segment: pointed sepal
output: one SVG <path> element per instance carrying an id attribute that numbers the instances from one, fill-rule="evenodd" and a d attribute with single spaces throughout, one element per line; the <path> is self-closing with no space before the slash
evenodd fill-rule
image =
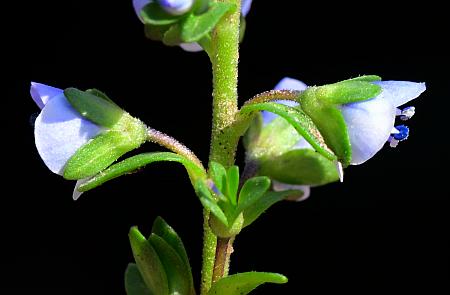
<path id="1" fill-rule="evenodd" d="M 282 284 L 287 283 L 288 279 L 284 276 L 280 274 L 275 273 L 259 272 L 248 272 L 244 273 L 240 273 L 228 276 L 221 279 L 214 283 L 207 295 L 246 295 L 259 286 L 265 283 L 269 283 Z"/>

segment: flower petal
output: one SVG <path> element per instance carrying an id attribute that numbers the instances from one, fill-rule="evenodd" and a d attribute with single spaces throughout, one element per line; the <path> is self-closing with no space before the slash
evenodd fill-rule
<path id="1" fill-rule="evenodd" d="M 141 21 L 142 23 L 143 21 L 143 20 L 141 16 L 141 11 L 143 8 L 145 6 L 151 2 L 153 1 L 149 0 L 133 0 L 133 6 L 136 14 Z"/>
<path id="2" fill-rule="evenodd" d="M 44 162 L 52 172 L 62 175 L 63 169 L 69 158 L 83 145 L 102 131 L 100 127 L 81 117 L 71 106 L 63 94 L 60 94 L 48 101 L 40 114 L 37 118 L 35 124 L 35 143 L 39 153 Z"/>
<path id="3" fill-rule="evenodd" d="M 277 90 L 296 90 L 301 91 L 306 89 L 307 87 L 307 85 L 301 81 L 299 80 L 287 77 L 285 77 L 276 85 L 274 89 Z"/>
<path id="4" fill-rule="evenodd" d="M 373 99 L 361 102 L 349 104 L 341 106 L 342 113 L 347 126 L 352 148 L 352 157 L 351 164 L 356 165 L 363 163 L 375 155 L 383 146 L 389 137 L 395 121 L 396 110 L 384 96 L 389 94 L 382 92 L 380 95 Z"/>
<path id="5" fill-rule="evenodd" d="M 63 93 L 63 90 L 54 87 L 39 83 L 33 82 L 31 82 L 30 92 L 31 96 L 40 109 L 44 108 L 44 107 L 50 99 L 54 97 Z"/>
<path id="6" fill-rule="evenodd" d="M 179 46 L 184 50 L 190 52 L 199 52 L 203 50 L 203 49 L 198 43 L 194 42 L 192 43 L 181 43 Z"/>
<path id="7" fill-rule="evenodd" d="M 373 83 L 378 85 L 382 87 L 384 93 L 385 91 L 384 99 L 389 100 L 394 107 L 400 106 L 416 98 L 423 92 L 427 89 L 425 83 L 420 83 L 404 81 L 377 81 Z"/>
<path id="8" fill-rule="evenodd" d="M 185 13 L 190 10 L 192 6 L 194 1 L 192 0 L 160 0 L 158 1 L 163 10 L 164 9 L 167 13 L 174 15 L 181 15 Z"/>
<path id="9" fill-rule="evenodd" d="M 274 191 L 295 190 L 299 190 L 303 191 L 303 195 L 299 197 L 293 196 L 288 198 L 287 200 L 293 201 L 297 201 L 297 202 L 306 200 L 310 195 L 310 186 L 306 185 L 293 185 L 279 182 L 275 180 L 272 180 L 272 184 L 273 188 Z"/>
<path id="10" fill-rule="evenodd" d="M 252 0 L 242 0 L 241 7 L 241 12 L 244 17 L 249 13 L 252 3 Z"/>

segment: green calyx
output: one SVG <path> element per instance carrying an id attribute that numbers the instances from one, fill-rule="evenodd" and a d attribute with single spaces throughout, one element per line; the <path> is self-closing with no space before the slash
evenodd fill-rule
<path id="1" fill-rule="evenodd" d="M 225 2 L 213 2 L 205 0 L 197 0 L 189 11 L 180 15 L 174 15 L 167 12 L 156 2 L 151 2 L 144 7 L 141 12 L 141 16 L 144 23 L 146 36 L 151 39 L 161 41 L 166 45 L 173 46 L 185 43 L 197 42 L 206 50 L 210 47 L 209 35 L 222 17 L 229 11 L 235 8 L 235 5 Z"/>
<path id="2" fill-rule="evenodd" d="M 63 175 L 65 179 L 76 180 L 91 177 L 106 168 L 126 153 L 137 148 L 146 141 L 147 135 L 147 127 L 139 120 L 133 117 L 119 107 L 113 102 L 103 93 L 97 90 L 80 91 L 74 88 L 67 88 L 64 93 L 70 104 L 85 118 L 107 129 L 84 145 L 69 159 L 65 166 Z"/>
<path id="3" fill-rule="evenodd" d="M 299 101 L 303 110 L 312 120 L 319 130 L 323 137 L 327 146 L 332 150 L 344 167 L 349 166 L 352 156 L 351 145 L 347 127 L 341 111 L 340 106 L 344 104 L 354 103 L 364 101 L 375 97 L 381 93 L 381 87 L 372 83 L 374 81 L 380 80 L 379 76 L 362 76 L 357 78 L 347 80 L 332 84 L 309 88 L 300 94 Z"/>
<path id="4" fill-rule="evenodd" d="M 296 147 L 297 143 L 304 139 L 291 124 L 281 117 L 277 117 L 263 127 L 259 114 L 246 133 L 245 142 L 247 153 L 247 161 L 252 161 L 258 164 L 258 174 L 267 176 L 275 180 L 285 183 L 293 184 L 320 185 L 336 181 L 339 179 L 334 160 L 331 160 L 311 148 L 301 147 Z"/>

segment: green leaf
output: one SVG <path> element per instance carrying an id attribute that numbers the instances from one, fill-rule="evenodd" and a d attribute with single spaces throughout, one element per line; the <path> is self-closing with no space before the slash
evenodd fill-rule
<path id="1" fill-rule="evenodd" d="M 208 198 L 204 197 L 200 197 L 200 200 L 205 209 L 209 210 L 223 225 L 227 227 L 229 226 L 227 218 L 220 207 L 212 200 Z"/>
<path id="2" fill-rule="evenodd" d="M 285 190 L 287 191 L 273 192 L 275 191 L 266 192 L 258 201 L 254 203 L 250 206 L 243 212 L 244 218 L 244 222 L 243 227 L 247 226 L 254 222 L 257 218 L 269 208 L 276 203 L 283 200 L 292 195 L 299 195 L 299 194 L 303 195 L 302 191 L 292 190 Z"/>
<path id="3" fill-rule="evenodd" d="M 81 147 L 68 161 L 64 169 L 64 178 L 71 180 L 81 179 L 93 176 L 110 165 L 125 153 L 133 149 L 129 144 L 127 135 L 116 131 L 108 131 L 99 135 Z"/>
<path id="4" fill-rule="evenodd" d="M 121 118 L 124 113 L 124 111 L 115 104 L 103 98 L 86 91 L 82 91 L 75 88 L 68 88 L 64 90 L 64 94 L 67 99 L 73 108 L 78 111 L 81 115 L 94 123 L 106 127 L 113 127 Z"/>
<path id="5" fill-rule="evenodd" d="M 181 37 L 184 42 L 194 42 L 199 40 L 212 31 L 221 18 L 230 10 L 236 6 L 232 3 L 220 2 L 213 2 L 205 13 L 199 15 L 191 14 L 183 21 L 181 32 Z"/>
<path id="6" fill-rule="evenodd" d="M 375 97 L 381 93 L 382 89 L 379 85 L 373 84 L 369 82 L 357 80 L 347 80 L 349 81 L 344 81 L 333 84 L 326 85 L 315 88 L 316 99 L 320 100 L 322 104 L 334 104 L 338 105 L 362 101 L 364 101 Z"/>
<path id="7" fill-rule="evenodd" d="M 228 169 L 227 174 L 227 196 L 231 203 L 234 207 L 237 203 L 237 194 L 239 186 L 239 167 L 237 166 L 233 166 Z"/>
<path id="8" fill-rule="evenodd" d="M 271 182 L 269 178 L 265 176 L 257 176 L 259 177 L 254 177 L 247 180 L 244 184 L 239 194 L 238 205 L 238 212 L 241 212 L 256 202 L 266 193 L 270 186 Z"/>
<path id="9" fill-rule="evenodd" d="M 204 181 L 204 180 L 199 179 L 195 184 L 195 190 L 201 202 L 205 209 L 209 210 L 216 218 L 226 226 L 228 226 L 228 222 L 227 218 L 222 210 L 215 200 Z"/>
<path id="10" fill-rule="evenodd" d="M 147 287 L 139 271 L 138 267 L 134 263 L 130 263 L 127 267 L 127 268 L 125 272 L 125 285 L 126 293 L 129 295 L 153 295 Z"/>
<path id="11" fill-rule="evenodd" d="M 186 158 L 177 154 L 169 152 L 156 152 L 154 153 L 144 153 L 126 159 L 109 167 L 84 183 L 78 188 L 78 191 L 83 192 L 88 191 L 108 181 L 123 175 L 131 173 L 151 163 L 156 162 L 164 161 L 181 163 L 186 169 L 193 180 L 200 178 L 206 178 L 205 172 L 193 162 Z"/>
<path id="12" fill-rule="evenodd" d="M 337 159 L 337 158 L 327 145 L 324 138 L 310 117 L 297 107 L 295 108 L 272 102 L 250 104 L 242 107 L 240 113 L 245 115 L 254 111 L 268 111 L 276 114 L 288 121 L 306 141 L 312 145 L 314 149 L 325 157 L 333 161 Z"/>
<path id="13" fill-rule="evenodd" d="M 168 280 L 169 294 L 173 295 L 182 294 L 189 294 L 191 290 L 191 279 L 189 276 L 190 272 L 181 258 L 177 253 L 164 239 L 153 233 L 152 233 L 148 240 L 155 250 L 156 251 L 161 262 L 164 267 Z"/>
<path id="14" fill-rule="evenodd" d="M 189 281 L 191 291 L 190 294 L 195 294 L 194 286 L 191 269 L 188 256 L 183 243 L 181 239 L 172 227 L 167 224 L 163 218 L 157 217 L 153 223 L 152 232 L 160 237 L 170 245 L 176 252 L 181 259 L 183 264 L 183 268 L 186 272 L 186 276 L 189 278 L 190 282 Z"/>
<path id="15" fill-rule="evenodd" d="M 141 12 L 141 16 L 143 20 L 144 24 L 159 25 L 159 26 L 163 25 L 167 25 L 175 23 L 180 20 L 182 16 L 178 15 L 172 15 L 163 10 L 160 5 L 156 2 L 151 2 L 144 7 Z"/>
<path id="16" fill-rule="evenodd" d="M 268 176 L 273 179 L 285 183 L 303 185 L 321 185 L 336 181 L 339 177 L 335 162 L 329 160 L 318 153 L 311 149 L 296 149 L 284 153 L 278 156 L 259 157 L 260 174 Z"/>
<path id="17" fill-rule="evenodd" d="M 221 279 L 213 284 L 207 295 L 245 295 L 249 293 L 257 287 L 265 283 L 269 283 L 282 284 L 287 282 L 288 280 L 285 276 L 276 273 L 258 272 L 248 272 L 244 273 L 240 273 L 228 276 Z"/>
<path id="18" fill-rule="evenodd" d="M 169 295 L 168 279 L 162 263 L 157 253 L 153 247 L 138 230 L 136 226 L 130 229 L 129 236 L 130 242 L 134 257 L 138 268 L 144 281 L 149 289 L 152 295 Z"/>
<path id="19" fill-rule="evenodd" d="M 144 27 L 145 36 L 149 39 L 151 40 L 158 41 L 162 41 L 166 32 L 171 26 L 172 25 L 154 26 L 156 25 L 145 24 Z"/>
<path id="20" fill-rule="evenodd" d="M 223 166 L 219 163 L 212 161 L 211 161 L 209 166 L 209 173 L 211 176 L 213 181 L 217 188 L 220 192 L 224 192 L 225 190 L 227 178 L 227 172 L 224 166 Z"/>
<path id="21" fill-rule="evenodd" d="M 164 36 L 162 40 L 165 45 L 170 46 L 174 46 L 178 45 L 183 42 L 181 39 L 181 32 L 180 25 L 178 24 L 173 24 L 164 34 Z"/>

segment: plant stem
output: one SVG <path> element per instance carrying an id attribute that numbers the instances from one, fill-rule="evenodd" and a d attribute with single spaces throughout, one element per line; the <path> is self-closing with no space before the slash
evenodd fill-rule
<path id="1" fill-rule="evenodd" d="M 227 167 L 233 165 L 239 137 L 230 130 L 234 122 L 238 107 L 237 83 L 238 75 L 240 13 L 241 0 L 215 0 L 218 2 L 227 2 L 235 4 L 235 9 L 227 13 L 219 22 L 212 33 L 210 53 L 209 53 L 212 65 L 213 75 L 213 113 L 211 143 L 209 161 L 215 161 Z M 212 232 L 209 226 L 209 213 L 205 211 L 204 218 L 204 239 L 201 294 L 206 295 L 210 288 L 213 281 L 213 276 L 216 256 L 225 255 L 224 265 L 228 266 L 229 262 L 230 251 L 224 251 L 222 246 L 216 251 L 217 242 L 217 238 Z M 228 267 L 226 267 L 219 277 L 215 277 L 215 280 L 228 274 Z"/>
<path id="2" fill-rule="evenodd" d="M 212 51 L 213 85 L 213 111 L 212 134 L 210 152 L 210 161 L 215 161 L 227 167 L 234 163 L 235 153 L 239 137 L 234 136 L 230 129 L 235 120 L 235 116 L 238 111 L 237 91 L 238 73 L 239 45 L 240 0 L 218 0 L 218 2 L 229 2 L 236 5 L 236 10 L 225 15 L 217 25 L 212 35 L 211 46 Z"/>
<path id="3" fill-rule="evenodd" d="M 217 243 L 215 261 L 213 275 L 213 282 L 215 282 L 228 274 L 230 259 L 230 257 L 233 251 L 233 245 L 234 237 L 232 238 L 218 238 Z"/>

